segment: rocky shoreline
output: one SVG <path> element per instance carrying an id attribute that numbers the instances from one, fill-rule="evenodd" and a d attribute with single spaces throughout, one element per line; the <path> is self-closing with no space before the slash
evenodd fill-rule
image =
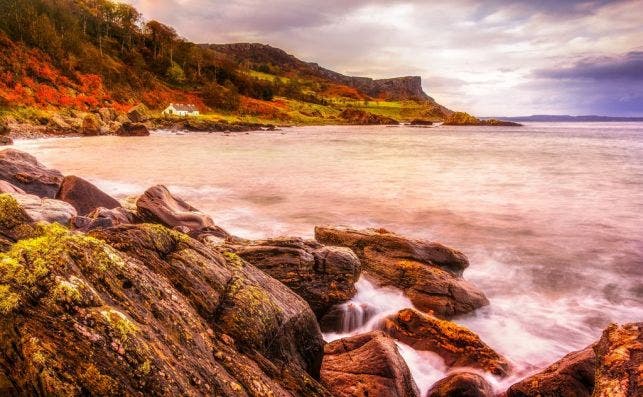
<path id="1" fill-rule="evenodd" d="M 434 384 L 425 396 L 601 396 L 639 396 L 643 387 L 643 323 L 610 325 L 593 345 L 569 355 L 504 390 L 494 390 L 488 377 L 505 378 L 513 374 L 512 362 L 495 351 L 476 334 L 451 319 L 490 303 L 481 290 L 462 277 L 470 264 L 464 253 L 435 242 L 410 239 L 383 229 L 358 230 L 334 226 L 316 226 L 314 240 L 286 237 L 252 241 L 228 233 L 206 215 L 162 186 L 153 186 L 130 204 L 116 200 L 81 178 L 47 168 L 30 155 L 10 148 L 0 152 L 0 375 L 0 395 L 195 396 L 377 396 L 422 397 L 396 342 L 439 356 L 450 370 L 446 377 Z M 376 330 L 326 343 L 321 335 L 343 327 L 334 309 L 354 297 L 358 278 L 367 277 L 375 284 L 400 289 L 413 305 L 383 319 Z"/>

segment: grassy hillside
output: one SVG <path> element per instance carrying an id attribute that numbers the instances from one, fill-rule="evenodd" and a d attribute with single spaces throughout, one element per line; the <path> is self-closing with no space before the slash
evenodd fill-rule
<path id="1" fill-rule="evenodd" d="M 420 118 L 442 121 L 450 112 L 422 92 L 418 78 L 405 78 L 382 81 L 344 76 L 299 60 L 281 50 L 257 44 L 213 45 L 197 45 L 182 38 L 170 27 L 155 21 L 145 21 L 133 6 L 106 0 L 0 0 L 0 55 L 0 113 L 27 120 L 65 111 L 88 112 L 107 107 L 122 113 L 141 102 L 157 113 L 171 102 L 196 104 L 206 118 L 234 121 L 277 122 L 284 124 L 314 124 L 347 122 L 339 117 L 343 109 L 350 107 L 402 121 Z"/>

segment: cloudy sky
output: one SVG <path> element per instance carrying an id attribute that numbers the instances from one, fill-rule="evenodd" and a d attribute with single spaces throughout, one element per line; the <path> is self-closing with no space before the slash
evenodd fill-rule
<path id="1" fill-rule="evenodd" d="M 214 43 L 243 42 L 260 42 L 281 48 L 304 60 L 318 63 L 341 73 L 379 78 L 407 75 L 422 75 L 425 91 L 441 103 L 453 109 L 464 110 L 480 116 L 544 114 L 593 114 L 643 116 L 643 0 L 541 0 L 487 1 L 453 0 L 446 1 L 392 0 L 330 0 L 320 1 L 298 0 L 128 0 L 148 19 L 156 19 L 175 27 L 181 35 L 192 41 Z"/>

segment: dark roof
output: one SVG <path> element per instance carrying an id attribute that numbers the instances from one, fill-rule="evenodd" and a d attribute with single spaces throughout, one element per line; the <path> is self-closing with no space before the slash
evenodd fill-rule
<path id="1" fill-rule="evenodd" d="M 171 103 L 170 106 L 173 106 L 175 110 L 180 111 L 194 112 L 198 110 L 195 105 L 191 104 L 179 104 Z"/>

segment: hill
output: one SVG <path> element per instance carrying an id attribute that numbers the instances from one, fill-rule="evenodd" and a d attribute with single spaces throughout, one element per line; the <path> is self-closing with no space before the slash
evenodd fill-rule
<path id="1" fill-rule="evenodd" d="M 195 44 L 179 36 L 173 28 L 156 21 L 145 21 L 140 13 L 130 5 L 104 0 L 0 0 L 0 15 L 10 16 L 0 19 L 0 114 L 7 122 L 50 123 L 55 115 L 67 125 L 73 125 L 104 107 L 121 114 L 142 103 L 156 115 L 171 102 L 195 104 L 206 119 L 239 122 L 268 122 L 286 124 L 352 123 L 341 116 L 346 108 L 356 108 L 367 115 L 359 119 L 384 123 L 417 119 L 442 120 L 452 112 L 437 103 L 422 90 L 420 77 L 415 76 L 376 80 L 371 78 L 347 76 L 298 59 L 282 50 L 261 44 Z"/>

